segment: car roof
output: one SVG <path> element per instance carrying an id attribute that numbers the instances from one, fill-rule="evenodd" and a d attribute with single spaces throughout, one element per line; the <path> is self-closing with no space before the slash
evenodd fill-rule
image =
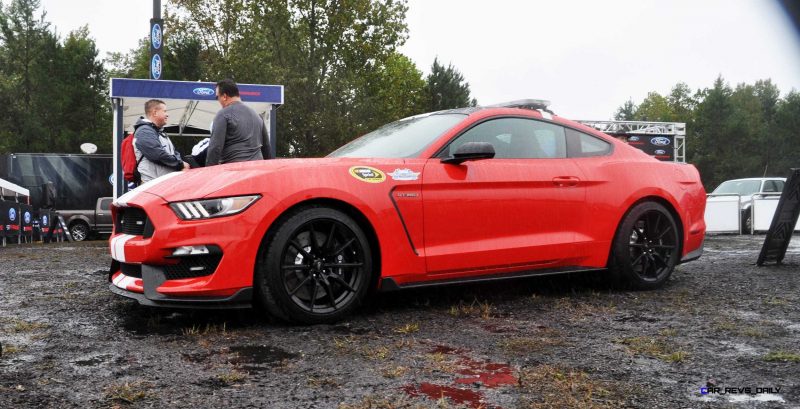
<path id="1" fill-rule="evenodd" d="M 774 180 L 778 180 L 785 181 L 786 179 L 787 178 L 777 177 L 766 177 L 762 178 L 744 178 L 727 180 L 721 183 L 737 181 L 748 181 L 752 180 L 761 181 Z"/>

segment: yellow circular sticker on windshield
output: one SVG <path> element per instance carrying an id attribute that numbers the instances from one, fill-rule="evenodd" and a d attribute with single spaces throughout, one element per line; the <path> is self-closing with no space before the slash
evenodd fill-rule
<path id="1" fill-rule="evenodd" d="M 364 166 L 354 166 L 349 169 L 349 173 L 354 177 L 359 180 L 370 183 L 381 183 L 385 181 L 386 177 L 384 173 L 380 170 L 372 167 Z"/>

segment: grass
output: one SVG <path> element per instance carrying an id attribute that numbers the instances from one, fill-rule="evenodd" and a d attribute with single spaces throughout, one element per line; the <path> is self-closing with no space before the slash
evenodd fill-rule
<path id="1" fill-rule="evenodd" d="M 360 402 L 349 404 L 343 403 L 339 404 L 338 409 L 424 409 L 428 407 L 417 404 L 416 405 L 409 402 L 409 398 L 403 396 L 399 397 L 392 396 L 386 397 L 373 395 L 369 395 L 362 398 Z"/>
<path id="2" fill-rule="evenodd" d="M 774 351 L 767 354 L 763 357 L 763 360 L 769 362 L 785 362 L 800 363 L 800 354 L 783 351 Z"/>
<path id="3" fill-rule="evenodd" d="M 393 379 L 401 377 L 407 373 L 409 369 L 403 366 L 392 366 L 386 367 L 382 370 L 382 375 L 386 378 Z"/>
<path id="4" fill-rule="evenodd" d="M 317 388 L 329 387 L 332 388 L 337 388 L 341 385 L 335 378 L 329 377 L 309 377 L 307 380 L 307 384 L 312 387 Z"/>
<path id="5" fill-rule="evenodd" d="M 362 355 L 369 359 L 382 361 L 387 359 L 390 355 L 390 348 L 384 346 L 380 347 L 374 348 L 366 347 L 362 348 Z"/>
<path id="6" fill-rule="evenodd" d="M 446 373 L 453 373 L 457 371 L 458 367 L 454 358 L 443 353 L 437 352 L 438 353 L 427 354 L 426 357 L 427 361 L 432 365 L 430 369 Z"/>
<path id="7" fill-rule="evenodd" d="M 247 376 L 245 373 L 234 370 L 232 371 L 217 375 L 217 379 L 223 383 L 227 385 L 233 385 L 241 382 L 245 380 Z"/>
<path id="8" fill-rule="evenodd" d="M 16 333 L 26 333 L 35 331 L 41 329 L 47 328 L 49 326 L 46 324 L 33 322 L 29 322 L 22 320 L 15 319 L 11 321 L 11 327 L 10 331 Z"/>
<path id="9" fill-rule="evenodd" d="M 653 357 L 661 360 L 665 362 L 675 363 L 685 361 L 689 355 L 687 352 L 681 350 L 674 344 L 663 338 L 659 338 L 643 336 L 639 337 L 630 337 L 617 341 L 626 346 L 631 353 L 638 355 L 643 355 Z"/>
<path id="10" fill-rule="evenodd" d="M 551 347 L 562 346 L 566 344 L 560 332 L 556 330 L 549 329 L 543 331 L 542 336 L 530 337 L 513 337 L 501 340 L 498 346 L 505 351 L 512 354 L 522 354 L 540 352 Z"/>
<path id="11" fill-rule="evenodd" d="M 408 334 L 415 333 L 419 331 L 420 327 L 419 323 L 408 323 L 400 327 L 395 328 L 394 331 L 395 333 L 404 334 Z"/>
<path id="12" fill-rule="evenodd" d="M 570 368 L 548 365 L 539 365 L 531 368 L 526 368 L 520 371 L 519 382 L 520 387 L 528 396 L 522 400 L 520 407 L 535 409 L 566 408 L 584 408 L 595 409 L 620 407 L 624 404 L 621 399 L 630 388 L 609 382 L 595 380 L 584 372 Z"/>
<path id="13" fill-rule="evenodd" d="M 2 347 L 2 354 L 5 355 L 10 355 L 14 354 L 19 353 L 25 350 L 25 346 L 18 346 L 11 344 L 3 344 Z"/>
<path id="14" fill-rule="evenodd" d="M 782 298 L 773 296 L 771 297 L 763 300 L 764 305 L 773 306 L 786 306 L 790 303 L 788 301 Z"/>
<path id="15" fill-rule="evenodd" d="M 131 404 L 137 401 L 144 399 L 148 396 L 146 391 L 152 387 L 149 383 L 139 381 L 139 382 L 116 384 L 109 386 L 106 390 L 105 396 L 107 400 L 119 401 Z"/>
<path id="16" fill-rule="evenodd" d="M 470 303 L 465 303 L 461 301 L 456 305 L 451 306 L 448 312 L 451 316 L 459 318 L 462 317 L 479 317 L 483 319 L 488 319 L 494 317 L 494 307 L 487 301 L 481 302 L 475 299 Z"/>
<path id="17" fill-rule="evenodd" d="M 182 329 L 182 334 L 186 336 L 194 336 L 215 334 L 219 333 L 224 334 L 226 333 L 226 322 L 224 322 L 220 325 L 216 324 L 207 324 L 203 326 L 199 324 L 197 325 L 193 325 L 190 327 L 186 327 Z"/>

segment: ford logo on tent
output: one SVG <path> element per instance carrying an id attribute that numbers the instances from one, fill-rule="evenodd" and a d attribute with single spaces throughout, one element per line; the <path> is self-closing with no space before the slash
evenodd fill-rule
<path id="1" fill-rule="evenodd" d="M 657 155 L 662 155 L 666 154 L 666 151 L 661 149 L 657 149 L 659 150 L 656 150 L 653 152 Z"/>
<path id="2" fill-rule="evenodd" d="M 666 137 L 655 137 L 650 140 L 651 144 L 658 146 L 665 146 L 670 144 L 670 139 Z"/>
<path id="3" fill-rule="evenodd" d="M 8 213 L 9 219 L 9 221 L 13 222 L 16 220 L 16 216 L 17 216 L 15 208 L 10 208 Z"/>
<path id="4" fill-rule="evenodd" d="M 628 141 L 633 142 L 639 141 L 640 139 L 639 137 L 635 136 L 630 136 L 628 139 Z"/>
<path id="5" fill-rule="evenodd" d="M 204 88 L 197 88 L 193 89 L 193 93 L 197 95 L 204 96 L 210 96 L 215 94 L 215 92 L 213 89 L 202 87 Z"/>

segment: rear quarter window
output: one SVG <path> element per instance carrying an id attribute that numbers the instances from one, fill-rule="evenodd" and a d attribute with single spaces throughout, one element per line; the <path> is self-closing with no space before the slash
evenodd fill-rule
<path id="1" fill-rule="evenodd" d="M 567 128 L 566 131 L 567 141 L 569 156 L 575 158 L 604 156 L 609 155 L 612 151 L 612 144 L 599 138 L 582 132 Z"/>

